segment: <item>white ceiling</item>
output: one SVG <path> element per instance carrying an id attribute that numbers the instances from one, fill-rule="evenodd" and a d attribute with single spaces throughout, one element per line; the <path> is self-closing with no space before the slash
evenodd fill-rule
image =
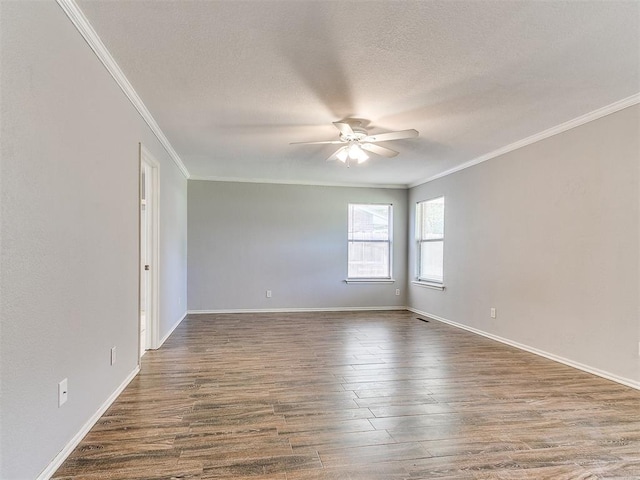
<path id="1" fill-rule="evenodd" d="M 412 185 L 523 139 L 640 92 L 640 1 L 595 1 L 181 1 L 77 1 L 79 5 L 179 155 L 193 178 L 235 179 L 324 184 Z M 348 169 L 341 163 L 324 161 L 337 148 L 332 145 L 288 145 L 296 141 L 337 139 L 338 132 L 330 123 L 348 117 L 367 118 L 373 133 L 413 128 L 420 132 L 420 138 L 385 143 L 401 153 L 391 160 L 373 155 L 369 162 Z"/>

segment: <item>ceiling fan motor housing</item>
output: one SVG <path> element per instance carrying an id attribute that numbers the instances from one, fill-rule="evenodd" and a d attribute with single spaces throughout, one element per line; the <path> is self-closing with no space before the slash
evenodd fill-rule
<path id="1" fill-rule="evenodd" d="M 352 142 L 354 141 L 359 142 L 363 140 L 368 136 L 367 131 L 362 128 L 352 126 L 353 134 L 346 134 L 340 133 L 340 139 L 345 142 Z"/>

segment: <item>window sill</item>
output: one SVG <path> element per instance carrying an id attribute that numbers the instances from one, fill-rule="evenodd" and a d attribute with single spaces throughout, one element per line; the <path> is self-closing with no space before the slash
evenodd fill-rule
<path id="1" fill-rule="evenodd" d="M 386 284 L 395 282 L 395 279 L 389 278 L 378 279 L 374 278 L 368 279 L 364 278 L 360 279 L 361 278 L 355 279 L 349 278 L 344 280 L 345 283 L 350 284 L 372 284 L 381 283 Z"/>
<path id="2" fill-rule="evenodd" d="M 445 290 L 445 286 L 443 284 L 431 282 L 421 281 L 412 281 L 411 283 L 418 286 L 442 291 Z"/>

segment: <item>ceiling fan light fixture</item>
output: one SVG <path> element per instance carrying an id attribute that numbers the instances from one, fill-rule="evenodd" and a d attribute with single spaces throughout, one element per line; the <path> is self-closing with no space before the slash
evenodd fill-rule
<path id="1" fill-rule="evenodd" d="M 357 160 L 359 164 L 365 162 L 369 157 L 362 149 L 360 145 L 354 142 L 348 148 L 348 156 L 350 160 Z"/>
<path id="2" fill-rule="evenodd" d="M 359 153 L 362 152 L 362 151 L 357 143 L 351 143 L 349 147 L 348 152 L 349 157 L 351 160 L 355 160 L 359 158 Z"/>
<path id="3" fill-rule="evenodd" d="M 342 147 L 336 154 L 337 159 L 343 163 L 345 163 L 347 159 L 349 156 L 348 148 L 346 147 Z"/>

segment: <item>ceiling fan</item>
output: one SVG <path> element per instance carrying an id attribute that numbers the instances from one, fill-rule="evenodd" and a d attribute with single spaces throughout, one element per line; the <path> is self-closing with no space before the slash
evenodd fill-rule
<path id="1" fill-rule="evenodd" d="M 296 144 L 345 144 L 326 159 L 329 161 L 337 159 L 349 166 L 351 160 L 356 160 L 358 164 L 365 162 L 369 157 L 365 151 L 390 158 L 398 155 L 398 152 L 389 148 L 374 144 L 377 142 L 414 138 L 418 136 L 419 132 L 413 129 L 369 135 L 361 120 L 349 119 L 333 123 L 339 131 L 339 140 L 303 142 L 292 142 L 291 145 Z"/>

